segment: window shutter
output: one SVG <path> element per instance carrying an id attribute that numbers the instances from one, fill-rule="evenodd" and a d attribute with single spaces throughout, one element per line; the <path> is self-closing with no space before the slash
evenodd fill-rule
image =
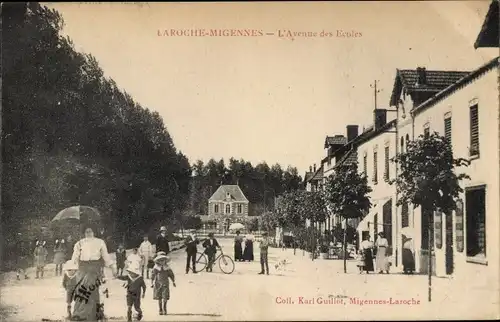
<path id="1" fill-rule="evenodd" d="M 363 162 L 363 167 L 365 175 L 367 175 L 367 155 L 364 155 Z"/>
<path id="2" fill-rule="evenodd" d="M 429 137 L 430 133 L 430 128 L 428 127 L 427 126 L 424 130 L 424 137 L 427 138 Z"/>
<path id="3" fill-rule="evenodd" d="M 384 177 L 386 181 L 389 181 L 389 148 L 387 145 L 385 148 L 385 166 Z"/>
<path id="4" fill-rule="evenodd" d="M 444 122 L 445 136 L 445 137 L 451 145 L 452 134 L 451 136 L 451 129 L 452 125 L 451 121 L 451 117 L 447 117 L 449 118 L 445 118 Z"/>
<path id="5" fill-rule="evenodd" d="M 377 152 L 375 151 L 373 155 L 374 157 L 373 163 L 374 167 L 373 174 L 373 182 L 376 183 L 377 183 L 378 179 L 377 166 Z"/>
<path id="6" fill-rule="evenodd" d="M 479 154 L 479 135 L 478 110 L 478 106 L 477 104 L 475 105 L 470 107 L 470 156 L 480 155 Z"/>
<path id="7" fill-rule="evenodd" d="M 406 203 L 405 202 L 402 206 L 402 227 L 409 227 L 409 213 L 408 204 Z"/>

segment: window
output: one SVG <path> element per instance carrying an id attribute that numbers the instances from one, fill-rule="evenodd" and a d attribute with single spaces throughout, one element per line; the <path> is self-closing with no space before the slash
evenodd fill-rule
<path id="1" fill-rule="evenodd" d="M 401 148 L 400 153 L 404 153 L 404 139 L 402 136 L 400 142 Z"/>
<path id="2" fill-rule="evenodd" d="M 389 181 L 390 176 L 389 173 L 389 146 L 385 146 L 385 164 L 384 177 L 385 181 Z"/>
<path id="3" fill-rule="evenodd" d="M 469 152 L 470 156 L 479 156 L 479 132 L 478 105 L 476 104 L 470 107 L 470 150 Z"/>
<path id="4" fill-rule="evenodd" d="M 239 203 L 237 207 L 237 211 L 240 215 L 242 212 L 242 205 L 240 204 Z"/>
<path id="5" fill-rule="evenodd" d="M 231 211 L 231 207 L 228 203 L 226 206 L 226 211 L 225 211 L 228 215 Z"/>
<path id="6" fill-rule="evenodd" d="M 408 146 L 409 140 L 410 140 L 409 135 L 410 134 L 406 134 L 406 146 Z"/>
<path id="7" fill-rule="evenodd" d="M 367 154 L 365 153 L 363 157 L 363 166 L 364 174 L 367 175 Z"/>
<path id="8" fill-rule="evenodd" d="M 377 151 L 374 151 L 373 156 L 373 183 L 376 184 L 377 184 L 378 180 L 377 163 Z"/>
<path id="9" fill-rule="evenodd" d="M 401 212 L 402 220 L 402 227 L 409 227 L 409 208 L 407 203 L 404 203 L 402 206 Z"/>
<path id="10" fill-rule="evenodd" d="M 464 226 L 463 215 L 464 205 L 462 200 L 458 200 L 457 202 L 457 206 L 455 212 L 455 224 L 456 222 L 455 229 L 456 239 L 457 251 L 461 253 L 464 249 Z"/>
<path id="11" fill-rule="evenodd" d="M 428 138 L 430 134 L 430 129 L 429 124 L 426 124 L 424 127 L 424 138 Z"/>
<path id="12" fill-rule="evenodd" d="M 434 214 L 434 219 L 435 239 L 435 244 L 437 249 L 441 249 L 443 244 L 442 224 L 442 216 L 443 216 L 442 212 L 438 211 L 437 210 Z"/>
<path id="13" fill-rule="evenodd" d="M 219 212 L 219 205 L 215 204 L 214 207 L 214 212 L 217 213 Z"/>
<path id="14" fill-rule="evenodd" d="M 466 211 L 466 246 L 467 256 L 469 257 L 481 255 L 486 257 L 486 230 L 485 211 L 486 213 L 485 204 L 485 187 L 480 187 L 467 190 L 465 195 Z"/>
<path id="15" fill-rule="evenodd" d="M 449 116 L 444 119 L 444 127 L 445 137 L 451 145 L 452 134 L 451 136 L 452 125 L 451 120 L 451 116 Z"/>
<path id="16" fill-rule="evenodd" d="M 378 214 L 375 214 L 374 217 L 374 237 L 373 241 L 375 241 L 375 240 L 378 236 Z"/>

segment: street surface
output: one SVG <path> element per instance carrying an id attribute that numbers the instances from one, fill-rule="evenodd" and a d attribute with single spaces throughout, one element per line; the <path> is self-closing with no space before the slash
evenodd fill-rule
<path id="1" fill-rule="evenodd" d="M 438 317 L 445 319 L 459 318 L 466 319 L 498 317 L 498 288 L 491 283 L 483 288 L 472 289 L 451 279 L 433 278 L 433 303 L 427 303 L 427 276 L 407 276 L 398 274 L 382 275 L 360 275 L 354 262 L 348 262 L 348 274 L 343 274 L 343 262 L 339 260 L 310 260 L 299 250 L 293 256 L 293 250 L 269 249 L 270 275 L 258 275 L 260 268 L 257 242 L 254 248 L 256 261 L 249 263 L 236 263 L 234 272 L 230 275 L 223 274 L 216 264 L 213 273 L 185 274 L 185 250 L 173 252 L 171 265 L 176 275 L 177 288 L 171 287 L 171 299 L 168 303 L 168 316 L 158 316 L 157 302 L 153 300 L 149 280 L 146 297 L 142 302 L 144 321 L 215 320 L 336 320 L 353 319 L 357 320 L 384 319 L 432 319 Z M 45 280 L 35 279 L 16 281 L 14 272 L 3 278 L 1 292 L 2 312 L 12 314 L 5 320 L 12 321 L 62 321 L 66 307 L 64 290 L 61 285 L 61 277 L 54 277 L 53 265 L 48 265 Z M 107 280 L 110 298 L 104 298 L 105 312 L 110 321 L 125 320 L 126 314 L 125 290 L 120 280 Z M 225 253 L 233 257 L 232 240 L 219 239 Z M 277 271 L 274 267 L 277 261 L 285 258 L 291 261 L 284 272 Z M 358 304 L 363 300 L 387 301 L 387 304 Z"/>

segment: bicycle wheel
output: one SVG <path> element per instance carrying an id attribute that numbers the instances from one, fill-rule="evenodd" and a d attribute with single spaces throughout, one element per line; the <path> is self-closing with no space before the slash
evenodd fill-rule
<path id="1" fill-rule="evenodd" d="M 196 269 L 199 273 L 199 271 L 203 271 L 206 267 L 208 262 L 207 257 L 204 253 L 198 252 L 196 255 L 197 260 L 196 261 Z"/>
<path id="2" fill-rule="evenodd" d="M 222 255 L 220 259 L 219 260 L 219 266 L 222 272 L 226 274 L 231 274 L 234 270 L 235 267 L 234 262 L 231 257 L 230 257 L 227 255 Z"/>

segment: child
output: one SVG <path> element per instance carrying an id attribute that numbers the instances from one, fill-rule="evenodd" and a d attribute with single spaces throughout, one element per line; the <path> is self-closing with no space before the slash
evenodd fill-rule
<path id="1" fill-rule="evenodd" d="M 63 277 L 62 285 L 66 291 L 66 299 L 68 319 L 71 319 L 71 308 L 74 297 L 73 297 L 77 283 L 76 273 L 78 268 L 75 262 L 69 259 L 64 265 L 64 271 L 65 273 Z"/>
<path id="2" fill-rule="evenodd" d="M 362 250 L 359 250 L 356 257 L 357 265 L 359 269 L 360 273 L 360 274 L 364 271 L 365 261 L 364 257 L 363 252 Z"/>
<path id="3" fill-rule="evenodd" d="M 36 269 L 36 279 L 40 278 L 39 277 L 43 279 L 44 273 L 44 268 L 46 264 L 46 261 L 48 253 L 46 248 L 45 247 L 46 241 L 40 242 L 37 241 L 36 246 L 34 253 L 34 258 Z"/>
<path id="4" fill-rule="evenodd" d="M 159 252 L 155 259 L 154 258 L 155 264 L 152 271 L 152 284 L 154 295 L 154 299 L 158 300 L 159 310 L 159 315 L 167 315 L 167 302 L 170 298 L 169 285 L 169 279 L 171 279 L 174 287 L 176 287 L 174 274 L 168 264 L 170 262 L 170 258 L 166 254 L 165 252 Z"/>
<path id="5" fill-rule="evenodd" d="M 127 288 L 127 293 L 126 297 L 127 301 L 127 321 L 132 321 L 132 307 L 133 305 L 135 310 L 138 314 L 136 319 L 140 321 L 142 319 L 143 315 L 141 308 L 141 290 L 143 290 L 142 295 L 144 299 L 146 290 L 146 285 L 143 278 L 141 273 L 141 269 L 139 265 L 135 264 L 136 265 L 129 265 L 127 269 L 128 275 L 126 278 L 127 283 L 123 286 Z"/>
<path id="6" fill-rule="evenodd" d="M 116 252 L 117 271 L 117 275 L 120 276 L 122 276 L 125 265 L 126 257 L 126 250 L 125 250 L 123 245 L 121 244 L 120 244 Z"/>
<path id="7" fill-rule="evenodd" d="M 141 267 L 142 265 L 142 259 L 138 252 L 138 248 L 134 248 L 133 247 L 132 252 L 127 258 L 127 264 L 126 262 L 127 267 L 131 266 L 132 267 L 137 267 L 135 266 Z"/>

